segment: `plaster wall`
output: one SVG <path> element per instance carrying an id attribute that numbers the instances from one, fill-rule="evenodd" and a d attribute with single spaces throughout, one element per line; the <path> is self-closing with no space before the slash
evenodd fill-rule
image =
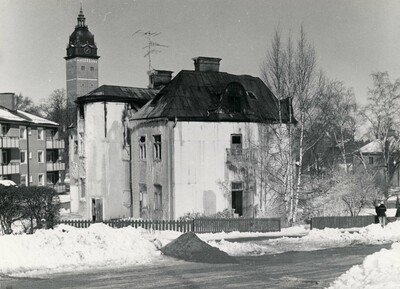
<path id="1" fill-rule="evenodd" d="M 259 124 L 255 123 L 223 122 L 178 122 L 174 130 L 174 155 L 173 168 L 174 168 L 173 177 L 174 181 L 175 219 L 187 213 L 202 213 L 209 215 L 219 212 L 231 207 L 230 200 L 230 182 L 235 181 L 241 181 L 241 175 L 229 170 L 226 164 L 227 151 L 231 146 L 231 134 L 242 134 L 243 144 L 243 149 L 248 148 L 259 142 Z M 244 202 L 249 202 L 248 197 L 244 193 Z"/>
<path id="2" fill-rule="evenodd" d="M 95 102 L 85 104 L 84 149 L 84 161 L 86 182 L 85 211 L 85 216 L 90 219 L 92 215 L 92 198 L 99 198 L 103 200 L 103 218 L 106 219 L 124 217 L 130 217 L 130 202 L 129 175 L 129 148 L 124 147 L 124 127 L 122 121 L 122 116 L 125 105 L 124 103 L 110 102 Z"/>

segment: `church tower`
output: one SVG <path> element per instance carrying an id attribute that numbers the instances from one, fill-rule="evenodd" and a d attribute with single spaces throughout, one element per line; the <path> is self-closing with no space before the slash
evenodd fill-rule
<path id="1" fill-rule="evenodd" d="M 73 103 L 77 97 L 84 95 L 98 87 L 98 62 L 97 47 L 94 40 L 94 36 L 85 24 L 85 19 L 81 5 L 74 32 L 70 36 L 66 51 L 68 55 L 65 57 L 66 63 L 66 88 L 68 100 Z"/>

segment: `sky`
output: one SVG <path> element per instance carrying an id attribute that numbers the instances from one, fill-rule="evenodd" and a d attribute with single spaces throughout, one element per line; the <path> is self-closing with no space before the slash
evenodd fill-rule
<path id="1" fill-rule="evenodd" d="M 400 77 L 400 1 L 342 0 L 264 0 L 123 0 L 119 1 L 101 0 L 83 0 L 82 5 L 88 27 L 95 36 L 99 54 L 99 84 L 146 87 L 148 83 L 148 61 L 145 57 L 146 38 L 139 34 L 133 35 L 136 30 L 160 32 L 154 41 L 165 46 L 160 53 L 152 55 L 152 65 L 155 69 L 170 70 L 176 75 L 182 69 L 193 69 L 192 57 L 205 56 L 222 58 L 220 70 L 234 74 L 260 75 L 260 67 L 271 44 L 275 29 L 279 29 L 286 38 L 289 33 L 296 39 L 302 24 L 309 39 L 315 47 L 319 66 L 332 79 L 343 81 L 349 87 L 353 87 L 358 102 L 365 103 L 368 89 L 372 84 L 370 73 L 387 70 L 392 80 Z M 56 89 L 66 87 L 65 63 L 66 47 L 70 34 L 74 31 L 81 1 L 69 0 L 0 0 L 0 92 L 22 93 L 37 102 L 46 98 Z"/>

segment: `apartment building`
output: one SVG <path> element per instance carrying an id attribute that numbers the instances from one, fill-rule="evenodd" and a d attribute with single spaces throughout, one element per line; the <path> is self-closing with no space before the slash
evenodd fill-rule
<path id="1" fill-rule="evenodd" d="M 0 179 L 8 179 L 13 181 L 19 185 L 34 186 L 52 186 L 59 194 L 67 191 L 64 183 L 65 171 L 65 163 L 61 158 L 65 145 L 63 140 L 59 139 L 59 124 L 23 111 L 15 109 L 14 97 L 14 93 L 0 93 Z"/>

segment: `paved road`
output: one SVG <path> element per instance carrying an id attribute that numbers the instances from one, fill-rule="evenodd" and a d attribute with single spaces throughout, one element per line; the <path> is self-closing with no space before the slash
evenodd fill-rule
<path id="1" fill-rule="evenodd" d="M 17 289 L 76 288 L 111 288 L 115 289 L 130 288 L 146 289 L 161 288 L 175 289 L 180 288 L 206 289 L 241 288 L 324 288 L 337 277 L 354 265 L 361 263 L 365 256 L 384 248 L 389 248 L 391 245 L 375 245 L 373 246 L 359 246 L 304 252 L 289 252 L 281 254 L 252 257 L 238 257 L 239 264 L 229 265 L 204 264 L 170 260 L 162 264 L 150 266 L 141 266 L 108 270 L 100 270 L 76 273 L 60 274 L 55 274 L 34 279 L 14 279 L 6 278 L 0 279 L 0 289 Z"/>

